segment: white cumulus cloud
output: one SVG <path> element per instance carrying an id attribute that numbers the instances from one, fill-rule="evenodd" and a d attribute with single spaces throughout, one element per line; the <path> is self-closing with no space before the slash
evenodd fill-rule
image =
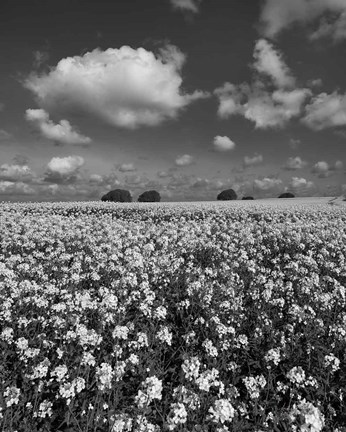
<path id="1" fill-rule="evenodd" d="M 311 95 L 311 90 L 306 88 L 295 88 L 295 80 L 284 62 L 280 53 L 274 49 L 273 45 L 262 39 L 256 42 L 255 51 L 255 61 L 253 69 L 258 73 L 251 84 L 244 83 L 239 85 L 235 85 L 231 83 L 225 83 L 222 87 L 218 88 L 214 91 L 219 100 L 218 115 L 222 118 L 227 118 L 234 115 L 242 115 L 247 119 L 255 123 L 255 127 L 260 129 L 277 128 L 282 128 L 293 118 L 299 116 L 302 110 L 302 107 L 307 97 Z"/>
<path id="2" fill-rule="evenodd" d="M 295 191 L 296 193 L 303 194 L 310 191 L 315 186 L 313 182 L 309 181 L 304 178 L 292 177 L 292 178 L 289 184 L 289 187 Z"/>
<path id="3" fill-rule="evenodd" d="M 331 20 L 326 19 L 322 19 L 320 25 L 317 30 L 313 32 L 310 36 L 310 40 L 315 40 L 319 39 L 323 37 L 330 37 L 335 43 L 341 40 L 346 39 L 346 10 L 335 18 Z"/>
<path id="4" fill-rule="evenodd" d="M 318 177 L 324 178 L 329 176 L 330 174 L 330 168 L 329 164 L 325 161 L 319 161 L 313 166 L 311 172 L 318 175 Z"/>
<path id="5" fill-rule="evenodd" d="M 0 181 L 0 194 L 6 194 L 4 195 L 10 194 L 10 195 L 14 194 L 25 195 L 32 195 L 36 193 L 36 192 L 32 187 L 27 184 L 23 182 L 18 182 L 10 181 L 2 180 L 4 181 Z"/>
<path id="6" fill-rule="evenodd" d="M 274 49 L 273 45 L 264 39 L 259 39 L 256 43 L 254 51 L 254 57 L 255 61 L 253 66 L 255 70 L 262 74 L 269 76 L 274 83 L 278 88 L 287 87 L 293 87 L 295 84 L 295 79 L 292 75 L 288 67 L 285 63 L 282 57 L 281 53 Z"/>
<path id="7" fill-rule="evenodd" d="M 282 31 L 297 23 L 302 25 L 312 23 L 318 19 L 318 27 L 316 31 L 311 30 L 309 35 L 313 38 L 318 38 L 324 36 L 332 36 L 335 40 L 341 39 L 346 37 L 346 20 L 345 16 L 346 10 L 346 4 L 345 0 L 265 0 L 261 15 L 261 21 L 263 25 L 263 32 L 266 37 L 272 38 Z"/>
<path id="8" fill-rule="evenodd" d="M 71 182 L 75 181 L 78 175 L 79 169 L 83 166 L 85 162 L 83 157 L 74 155 L 76 156 L 58 157 L 53 157 L 47 165 L 47 170 L 45 174 L 45 181 L 54 182 L 56 183 Z"/>
<path id="9" fill-rule="evenodd" d="M 178 113 L 194 100 L 208 96 L 199 90 L 191 94 L 185 93 L 181 88 L 182 84 L 181 69 L 186 57 L 174 45 L 167 45 L 157 56 L 153 53 L 142 48 L 134 49 L 128 46 L 123 46 L 118 49 L 110 48 L 104 51 L 96 49 L 81 56 L 68 57 L 63 59 L 48 73 L 39 75 L 35 73 L 31 74 L 24 82 L 24 86 L 33 92 L 40 107 L 50 112 L 55 111 L 65 113 L 74 112 L 85 113 L 99 118 L 112 125 L 127 128 L 134 128 L 145 125 L 150 126 L 155 126 L 168 119 L 177 117 Z"/>
<path id="10" fill-rule="evenodd" d="M 289 157 L 285 164 L 284 168 L 288 170 L 298 170 L 303 168 L 306 166 L 306 162 L 301 159 L 301 157 L 297 156 L 295 157 Z"/>
<path id="11" fill-rule="evenodd" d="M 135 168 L 133 163 L 124 163 L 122 164 L 118 167 L 119 171 L 124 172 L 136 171 L 134 170 L 137 168 Z"/>
<path id="12" fill-rule="evenodd" d="M 97 174 L 91 174 L 89 178 L 90 183 L 95 184 L 102 184 L 104 182 L 104 178 L 101 175 Z"/>
<path id="13" fill-rule="evenodd" d="M 257 165 L 263 162 L 263 156 L 260 154 L 256 154 L 253 156 L 245 156 L 243 162 L 244 166 L 247 167 Z"/>
<path id="14" fill-rule="evenodd" d="M 27 109 L 25 117 L 29 121 L 34 123 L 44 137 L 55 142 L 66 144 L 78 144 L 82 145 L 91 143 L 91 139 L 78 133 L 71 125 L 68 120 L 61 120 L 58 124 L 54 124 L 54 122 L 49 119 L 49 114 L 45 110 L 41 109 Z"/>
<path id="15" fill-rule="evenodd" d="M 346 94 L 343 95 L 336 92 L 331 93 L 333 94 L 321 93 L 314 97 L 311 101 L 305 108 L 305 116 L 302 120 L 303 123 L 312 129 L 317 131 L 328 128 L 346 125 Z"/>
<path id="16" fill-rule="evenodd" d="M 184 166 L 191 165 L 193 161 L 193 157 L 190 155 L 187 154 L 180 156 L 176 158 L 175 162 L 177 166 Z"/>
<path id="17" fill-rule="evenodd" d="M 11 164 L 4 164 L 0 166 L 0 179 L 14 181 L 23 180 L 27 180 L 31 179 L 34 175 L 29 166 L 25 165 Z"/>
<path id="18" fill-rule="evenodd" d="M 268 91 L 261 83 L 257 82 L 252 85 L 245 84 L 238 86 L 228 83 L 224 84 L 224 86 L 215 90 L 215 94 L 219 97 L 219 104 L 218 113 L 221 118 L 226 118 L 238 114 L 255 123 L 255 127 L 259 129 L 278 128 L 282 128 L 293 118 L 298 116 L 301 112 L 303 103 L 310 94 L 310 90 L 306 89 L 301 89 L 283 90 L 279 89 L 272 92 Z"/>
<path id="19" fill-rule="evenodd" d="M 191 188 L 194 189 L 200 189 L 200 188 L 204 189 L 208 188 L 210 183 L 209 179 L 197 177 L 191 184 Z"/>
<path id="20" fill-rule="evenodd" d="M 254 187 L 262 191 L 267 191 L 271 190 L 276 189 L 282 185 L 282 179 L 264 177 L 266 178 L 260 179 L 258 179 L 254 180 Z"/>
<path id="21" fill-rule="evenodd" d="M 198 13 L 199 11 L 199 7 L 202 0 L 170 0 L 170 2 L 174 9 L 176 9 L 184 11 L 190 11 L 194 13 Z"/>
<path id="22" fill-rule="evenodd" d="M 233 150 L 236 146 L 235 144 L 229 137 L 225 136 L 215 136 L 214 138 L 213 145 L 215 150 L 220 151 L 226 151 Z"/>

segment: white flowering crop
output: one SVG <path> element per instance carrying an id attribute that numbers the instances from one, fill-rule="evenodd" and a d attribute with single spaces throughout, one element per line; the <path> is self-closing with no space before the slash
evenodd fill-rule
<path id="1" fill-rule="evenodd" d="M 324 417 L 318 408 L 311 403 L 304 400 L 298 404 L 295 404 L 290 412 L 290 420 L 294 423 L 299 422 L 300 430 L 302 432 L 321 432 L 323 428 L 324 424 Z"/>
<path id="2" fill-rule="evenodd" d="M 98 381 L 98 388 L 102 391 L 108 389 L 110 389 L 112 385 L 112 380 L 114 375 L 114 371 L 111 366 L 110 364 L 103 362 L 100 366 L 96 368 L 96 374 Z"/>
<path id="3" fill-rule="evenodd" d="M 215 432 L 286 430 L 306 432 L 335 432 L 344 428 L 346 324 L 346 206 L 331 207 L 323 203 L 306 204 L 296 201 L 274 204 L 259 200 L 254 202 L 123 204 L 97 202 L 75 203 L 1 203 L 0 214 L 0 429 L 6 431 L 38 432 L 42 430 L 108 430 L 114 432 L 217 431 Z"/>
<path id="4" fill-rule="evenodd" d="M 235 411 L 231 403 L 226 399 L 218 399 L 220 400 L 216 400 L 213 407 L 209 408 L 209 412 L 211 416 L 212 421 L 218 423 L 223 423 L 231 421 L 234 417 Z"/>

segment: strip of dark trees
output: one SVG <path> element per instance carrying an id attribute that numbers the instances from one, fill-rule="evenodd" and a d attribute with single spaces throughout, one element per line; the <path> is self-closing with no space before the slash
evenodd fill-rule
<path id="1" fill-rule="evenodd" d="M 282 193 L 281 196 L 280 194 L 278 198 L 293 198 L 295 197 L 294 194 L 293 194 L 289 192 L 284 192 L 286 193 Z"/>
<path id="2" fill-rule="evenodd" d="M 102 196 L 101 201 L 117 202 L 132 202 L 132 197 L 129 191 L 121 189 L 116 189 L 109 192 Z M 150 190 L 142 193 L 138 198 L 138 202 L 160 202 L 161 198 L 160 193 L 154 190 Z M 227 189 L 217 194 L 217 200 L 222 201 L 237 200 L 237 196 L 236 192 L 232 189 Z M 295 198 L 294 193 L 286 192 L 281 194 L 278 198 Z M 250 196 L 244 196 L 241 200 L 254 200 L 254 197 Z"/>

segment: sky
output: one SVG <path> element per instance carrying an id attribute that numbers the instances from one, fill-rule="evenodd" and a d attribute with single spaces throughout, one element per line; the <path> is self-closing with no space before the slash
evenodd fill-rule
<path id="1" fill-rule="evenodd" d="M 0 0 L 0 15 L 0 201 L 95 201 L 112 189 L 129 189 L 134 201 L 146 190 L 158 190 L 163 201 L 185 201 L 214 200 L 223 189 L 233 188 L 240 198 L 246 195 L 262 198 L 275 197 L 286 191 L 302 196 L 333 196 L 346 194 L 346 0 L 59 0 Z"/>

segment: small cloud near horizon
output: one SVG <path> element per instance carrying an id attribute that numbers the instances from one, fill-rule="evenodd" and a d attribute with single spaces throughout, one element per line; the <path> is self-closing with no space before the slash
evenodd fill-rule
<path id="1" fill-rule="evenodd" d="M 229 151 L 235 149 L 236 145 L 229 137 L 225 136 L 215 136 L 213 142 L 213 147 L 216 151 L 223 152 Z"/>
<path id="2" fill-rule="evenodd" d="M 178 166 L 186 166 L 191 165 L 193 161 L 193 157 L 190 155 L 186 154 L 176 158 L 175 163 Z"/>

